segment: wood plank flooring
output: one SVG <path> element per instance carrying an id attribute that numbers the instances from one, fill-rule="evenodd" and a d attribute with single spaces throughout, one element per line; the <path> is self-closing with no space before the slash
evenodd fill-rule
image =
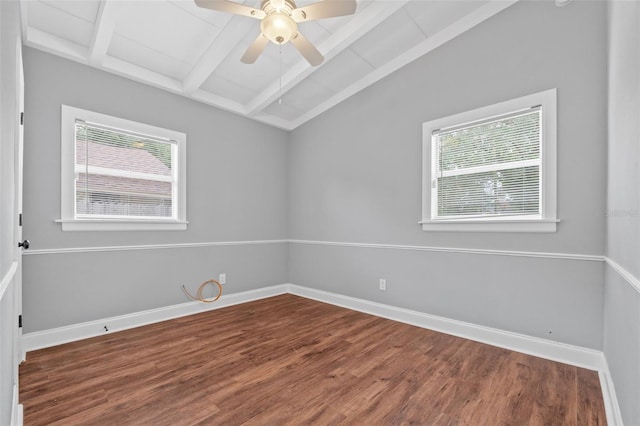
<path id="1" fill-rule="evenodd" d="M 20 370 L 20 400 L 24 407 L 24 425 L 335 425 L 597 425 L 606 424 L 598 373 L 415 327 L 291 295 L 283 295 L 29 353 Z"/>

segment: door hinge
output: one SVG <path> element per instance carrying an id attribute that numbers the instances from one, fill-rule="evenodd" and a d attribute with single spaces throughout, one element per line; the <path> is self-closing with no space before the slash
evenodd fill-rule
<path id="1" fill-rule="evenodd" d="M 20 124 L 23 125 L 24 123 L 24 112 L 21 112 L 20 115 Z"/>
<path id="2" fill-rule="evenodd" d="M 18 222 L 20 223 L 18 224 L 20 227 L 23 226 L 23 216 L 21 212 L 19 215 Z"/>
<path id="3" fill-rule="evenodd" d="M 18 327 L 21 328 L 22 328 L 22 315 L 19 315 L 18 318 Z"/>

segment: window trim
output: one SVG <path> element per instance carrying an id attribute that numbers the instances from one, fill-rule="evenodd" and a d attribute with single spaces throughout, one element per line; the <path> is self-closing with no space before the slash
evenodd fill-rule
<path id="1" fill-rule="evenodd" d="M 65 105 L 61 105 L 61 218 L 54 221 L 61 224 L 62 231 L 115 231 L 156 230 L 186 230 L 188 224 L 186 217 L 186 134 L 171 130 L 112 116 Z M 176 183 L 177 219 L 135 218 L 75 218 L 75 128 L 76 120 L 82 120 L 137 133 L 157 136 L 176 141 L 178 155 L 176 167 Z"/>
<path id="2" fill-rule="evenodd" d="M 556 88 L 445 117 L 423 123 L 423 163 L 422 186 L 422 219 L 419 223 L 424 231 L 506 232 L 557 232 L 557 213 L 557 91 Z M 542 117 L 541 170 L 541 217 L 523 216 L 501 216 L 480 218 L 432 219 L 432 213 L 432 179 L 433 163 L 436 159 L 433 149 L 432 134 L 436 130 L 488 119 L 537 106 L 542 105 Z"/>

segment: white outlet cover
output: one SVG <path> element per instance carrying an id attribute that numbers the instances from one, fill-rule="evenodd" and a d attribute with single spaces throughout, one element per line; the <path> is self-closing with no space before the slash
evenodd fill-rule
<path id="1" fill-rule="evenodd" d="M 386 291 L 386 280 L 384 279 L 380 279 L 379 282 L 379 289 L 382 291 Z"/>

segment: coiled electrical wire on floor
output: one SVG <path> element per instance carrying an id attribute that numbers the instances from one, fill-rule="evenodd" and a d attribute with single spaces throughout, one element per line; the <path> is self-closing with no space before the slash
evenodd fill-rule
<path id="1" fill-rule="evenodd" d="M 183 284 L 182 289 L 187 296 L 193 300 L 202 302 L 207 303 L 211 303 L 217 301 L 221 297 L 222 293 L 222 285 L 217 281 L 212 279 L 202 283 L 197 290 L 196 297 L 192 296 Z M 218 287 L 218 295 L 211 299 L 207 299 L 203 297 L 203 289 L 209 284 L 211 284 Z"/>

